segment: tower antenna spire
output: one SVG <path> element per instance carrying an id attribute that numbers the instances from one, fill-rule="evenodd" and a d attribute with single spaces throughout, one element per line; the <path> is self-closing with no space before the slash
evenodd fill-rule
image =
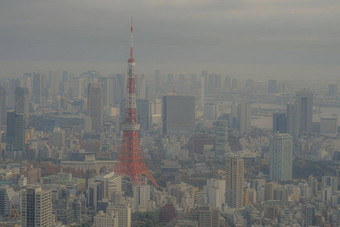
<path id="1" fill-rule="evenodd" d="M 131 20 L 130 35 L 130 55 L 129 62 L 134 62 L 133 53 L 133 18 L 131 15 Z"/>

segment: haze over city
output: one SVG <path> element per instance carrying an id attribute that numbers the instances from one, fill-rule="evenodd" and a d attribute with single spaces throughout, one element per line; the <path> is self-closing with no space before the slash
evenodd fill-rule
<path id="1" fill-rule="evenodd" d="M 0 227 L 267 227 L 271 226 L 310 227 L 340 227 L 340 76 L 340 52 L 339 41 L 340 1 L 296 0 L 172 0 L 121 1 L 105 0 L 0 0 Z"/>
<path id="2" fill-rule="evenodd" d="M 1 75 L 16 77 L 26 71 L 70 70 L 79 73 L 88 70 L 96 70 L 113 73 L 122 73 L 126 71 L 124 60 L 128 58 L 126 51 L 129 45 L 126 41 L 130 15 L 135 17 L 135 55 L 138 60 L 137 72 L 151 74 L 155 69 L 171 73 L 198 73 L 202 70 L 206 70 L 238 77 L 267 79 L 284 77 L 288 79 L 317 79 L 321 74 L 324 79 L 335 79 L 339 70 L 339 42 L 340 32 L 338 27 L 340 3 L 335 0 L 318 1 L 314 0 L 268 0 L 222 1 L 218 0 L 206 1 L 139 1 L 135 0 L 121 1 L 104 0 L 92 1 L 87 0 L 55 1 L 28 0 L 23 1 L 2 0 L 0 10 L 0 69 Z"/>

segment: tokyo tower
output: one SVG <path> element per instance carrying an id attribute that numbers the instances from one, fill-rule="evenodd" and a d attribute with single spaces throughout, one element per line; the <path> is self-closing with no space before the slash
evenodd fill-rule
<path id="1" fill-rule="evenodd" d="M 138 185 L 142 183 L 142 176 L 144 175 L 154 186 L 158 188 L 158 185 L 153 177 L 150 172 L 144 161 L 142 156 L 141 151 L 139 140 L 139 136 L 138 132 L 140 129 L 140 124 L 138 124 L 137 119 L 136 92 L 135 94 L 135 61 L 133 57 L 133 24 L 131 18 L 130 53 L 130 57 L 128 61 L 128 70 L 127 87 L 125 108 L 124 115 L 124 120 L 122 125 L 123 135 L 117 163 L 114 166 L 114 170 L 117 174 L 127 176 L 129 177 L 133 185 Z"/>

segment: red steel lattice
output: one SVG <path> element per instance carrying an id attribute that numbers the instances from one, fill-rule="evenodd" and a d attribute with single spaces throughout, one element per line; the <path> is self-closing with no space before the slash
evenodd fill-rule
<path id="1" fill-rule="evenodd" d="M 124 116 L 124 121 L 122 127 L 123 131 L 123 135 L 117 163 L 114 166 L 114 170 L 117 174 L 121 175 L 128 176 L 134 185 L 138 185 L 142 183 L 142 176 L 144 175 L 154 186 L 158 188 L 158 185 L 153 177 L 150 172 L 144 161 L 142 156 L 140 147 L 138 131 L 140 127 L 137 121 L 137 109 L 136 105 L 135 82 L 135 78 L 134 71 L 135 61 L 133 57 L 133 32 L 132 19 L 131 21 L 131 34 L 130 53 L 130 57 L 128 61 L 128 68 L 127 93 L 125 109 Z"/>

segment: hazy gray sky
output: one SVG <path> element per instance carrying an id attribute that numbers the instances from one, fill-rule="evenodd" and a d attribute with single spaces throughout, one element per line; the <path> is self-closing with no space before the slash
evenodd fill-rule
<path id="1" fill-rule="evenodd" d="M 163 72 L 198 72 L 205 70 L 231 75 L 275 77 L 290 76 L 333 78 L 340 75 L 340 0 L 334 0 L 163 0 L 21 0 L 0 0 L 0 72 L 2 76 L 17 75 L 24 71 L 60 70 L 64 69 L 77 72 L 89 70 L 99 70 L 105 72 L 125 72 L 127 67 L 130 16 L 134 16 L 135 32 L 135 54 L 137 72 L 150 73 L 159 68 Z"/>

